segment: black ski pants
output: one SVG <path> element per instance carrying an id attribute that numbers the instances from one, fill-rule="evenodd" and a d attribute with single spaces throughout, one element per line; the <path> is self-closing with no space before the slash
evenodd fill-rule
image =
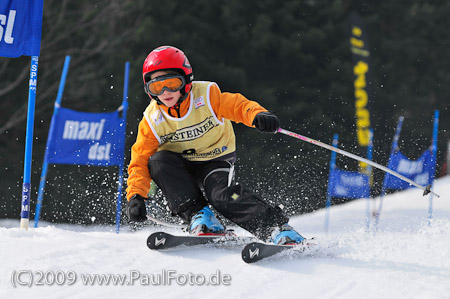
<path id="1" fill-rule="evenodd" d="M 191 217 L 209 203 L 224 217 L 255 235 L 262 240 L 268 239 L 273 228 L 288 222 L 288 218 L 284 215 L 279 207 L 273 207 L 265 202 L 258 196 L 240 184 L 232 183 L 233 169 L 233 164 L 227 161 L 208 161 L 200 163 L 194 163 L 185 159 L 179 154 L 168 151 L 159 151 L 150 157 L 148 166 L 152 178 L 165 195 L 172 213 L 179 216 L 186 221 L 190 221 Z"/>

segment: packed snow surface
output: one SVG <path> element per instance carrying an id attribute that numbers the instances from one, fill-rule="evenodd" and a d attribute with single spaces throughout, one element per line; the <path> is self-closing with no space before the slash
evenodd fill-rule
<path id="1" fill-rule="evenodd" d="M 147 235 L 162 228 L 150 228 L 132 233 L 124 226 L 120 234 L 116 234 L 113 227 L 76 226 L 42 224 L 40 228 L 19 229 L 19 220 L 0 220 L 0 298 L 225 298 L 450 298 L 450 176 L 437 180 L 434 190 L 442 197 L 432 199 L 433 209 L 432 220 L 428 220 L 430 196 L 422 197 L 422 191 L 416 188 L 386 196 L 378 227 L 374 229 L 374 219 L 370 216 L 370 228 L 367 229 L 367 214 L 380 199 L 370 200 L 362 199 L 330 208 L 329 232 L 324 231 L 325 210 L 292 218 L 290 224 L 306 237 L 315 237 L 317 245 L 302 253 L 278 256 L 253 264 L 246 264 L 241 259 L 239 246 L 231 248 L 198 247 L 180 248 L 164 251 L 150 251 L 146 245 Z M 173 233 L 184 234 L 174 229 L 164 229 Z M 237 229 L 238 233 L 248 235 L 245 231 Z M 114 282 L 112 278 L 125 280 Z"/>

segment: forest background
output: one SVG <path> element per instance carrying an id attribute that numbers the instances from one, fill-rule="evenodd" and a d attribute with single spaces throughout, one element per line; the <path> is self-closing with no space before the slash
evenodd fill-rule
<path id="1" fill-rule="evenodd" d="M 374 161 L 386 166 L 398 117 L 406 117 L 399 144 L 402 152 L 412 159 L 417 158 L 431 143 L 433 109 L 440 109 L 437 177 L 442 172 L 450 133 L 450 71 L 450 2 L 441 0 L 430 2 L 422 0 L 400 1 L 298 0 L 223 1 L 91 0 L 45 0 L 41 50 L 39 62 L 36 115 L 33 151 L 31 211 L 34 211 L 48 131 L 65 56 L 70 55 L 72 59 L 62 102 L 63 107 L 90 112 L 114 111 L 122 102 L 124 63 L 130 61 L 129 109 L 128 113 L 125 165 L 130 161 L 130 149 L 136 138 L 137 125 L 149 100 L 143 89 L 142 64 L 149 51 L 161 45 L 173 45 L 183 50 L 191 62 L 196 80 L 216 81 L 223 91 L 239 92 L 279 115 L 282 127 L 330 144 L 334 133 L 339 133 L 339 148 L 364 156 L 357 143 L 356 131 L 353 64 L 350 48 L 349 14 L 356 10 L 363 18 L 370 51 L 370 118 L 374 133 Z M 267 135 L 239 124 L 235 126 L 238 145 L 237 180 L 254 189 L 267 201 L 283 205 L 289 214 L 308 213 L 325 205 L 330 152 L 280 134 Z M 82 166 L 52 165 L 49 169 L 41 219 L 54 222 L 89 223 L 114 223 L 117 183 L 117 167 L 103 168 Z M 23 169 L 29 66 L 29 56 L 15 59 L 0 58 L 0 218 L 19 218 Z M 384 173 L 375 170 L 372 191 L 373 196 L 379 195 Z M 341 169 L 358 170 L 357 162 L 339 156 L 337 164 Z"/>

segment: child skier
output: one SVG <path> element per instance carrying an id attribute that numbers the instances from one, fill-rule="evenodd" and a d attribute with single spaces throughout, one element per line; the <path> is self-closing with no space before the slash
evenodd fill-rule
<path id="1" fill-rule="evenodd" d="M 131 150 L 131 159 L 128 171 L 129 176 L 127 183 L 128 214 L 130 221 L 143 221 L 147 220 L 145 202 L 152 180 L 159 186 L 167 200 L 171 211 L 189 223 L 189 230 L 192 235 L 223 234 L 225 229 L 208 206 L 209 203 L 220 214 L 264 241 L 271 241 L 277 244 L 300 243 L 305 239 L 288 224 L 288 220 L 279 207 L 272 207 L 251 191 L 243 186 L 233 182 L 235 155 L 235 137 L 231 121 L 255 127 L 261 132 L 276 133 L 279 127 L 279 119 L 255 102 L 247 99 L 240 94 L 226 93 L 221 92 L 217 84 L 212 82 L 194 81 L 192 69 L 187 58 L 181 50 L 171 46 L 162 46 L 153 50 L 147 57 L 143 65 L 144 90 L 152 100 L 144 112 L 144 116 L 139 125 L 137 139 Z"/>

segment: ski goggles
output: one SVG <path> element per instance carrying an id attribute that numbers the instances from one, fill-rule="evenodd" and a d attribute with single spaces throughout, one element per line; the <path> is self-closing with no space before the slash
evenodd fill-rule
<path id="1" fill-rule="evenodd" d="M 144 85 L 145 92 L 152 94 L 150 95 L 157 96 L 162 95 L 165 90 L 172 92 L 180 91 L 185 85 L 185 80 L 183 76 L 177 75 L 164 75 L 151 80 Z"/>

